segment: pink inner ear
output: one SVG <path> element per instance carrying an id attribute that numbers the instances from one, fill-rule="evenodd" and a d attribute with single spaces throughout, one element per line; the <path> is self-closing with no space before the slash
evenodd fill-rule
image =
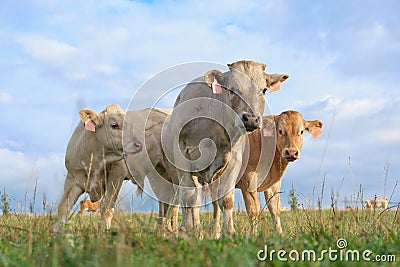
<path id="1" fill-rule="evenodd" d="M 280 90 L 281 82 L 282 81 L 279 81 L 270 86 L 270 93 Z"/>
<path id="2" fill-rule="evenodd" d="M 214 94 L 222 94 L 222 87 L 214 77 L 214 80 L 212 84 L 212 89 Z"/>
<path id="3" fill-rule="evenodd" d="M 85 125 L 85 129 L 92 132 L 95 132 L 95 125 L 92 120 L 88 120 L 83 124 Z"/>
<path id="4" fill-rule="evenodd" d="M 312 137 L 316 139 L 318 137 L 322 134 L 322 132 L 321 128 L 317 127 L 313 127 L 310 132 L 310 133 L 312 136 Z"/>

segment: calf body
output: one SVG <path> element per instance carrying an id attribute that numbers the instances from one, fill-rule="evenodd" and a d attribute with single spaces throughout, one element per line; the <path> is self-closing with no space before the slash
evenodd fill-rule
<path id="1" fill-rule="evenodd" d="M 282 233 L 282 229 L 280 219 L 281 206 L 280 199 L 280 192 L 281 180 L 289 163 L 299 159 L 303 141 L 303 133 L 306 131 L 310 132 L 315 139 L 321 134 L 322 122 L 318 120 L 308 121 L 303 119 L 301 113 L 294 111 L 287 111 L 278 115 L 264 116 L 263 129 L 252 132 L 247 134 L 250 149 L 249 158 L 243 174 L 236 185 L 242 192 L 247 212 L 251 222 L 251 232 L 255 232 L 259 214 L 261 211 L 260 203 L 257 192 L 264 192 L 265 199 L 269 210 L 272 216 L 277 232 Z M 272 154 L 272 163 L 269 171 L 266 177 L 258 177 L 256 172 L 260 159 L 262 138 L 265 143 L 264 145 L 272 151 L 276 151 Z M 216 224 L 215 233 L 218 237 L 219 226 Z M 218 205 L 213 202 L 214 210 L 218 209 Z"/>
<path id="2" fill-rule="evenodd" d="M 100 202 L 93 202 L 89 200 L 82 200 L 80 203 L 80 214 L 84 214 L 86 211 L 95 212 L 100 208 Z"/>
<path id="3" fill-rule="evenodd" d="M 207 72 L 204 76 L 185 87 L 177 97 L 167 132 L 176 139 L 162 139 L 169 146 L 166 150 L 170 159 L 179 167 L 178 174 L 180 189 L 180 199 L 183 206 L 182 230 L 192 229 L 200 224 L 199 211 L 200 204 L 199 183 L 213 183 L 215 200 L 217 200 L 223 212 L 225 225 L 229 233 L 234 233 L 232 213 L 233 209 L 233 191 L 241 166 L 244 145 L 241 136 L 261 126 L 261 115 L 263 111 L 265 102 L 264 94 L 269 87 L 279 86 L 280 82 L 286 80 L 288 75 L 281 74 L 269 75 L 264 73 L 265 65 L 254 61 L 239 61 L 228 65 L 230 70 L 224 73 L 214 70 Z M 224 175 L 225 171 L 232 175 Z M 216 181 L 217 176 L 220 180 Z"/>
<path id="4" fill-rule="evenodd" d="M 169 231 L 177 231 L 178 209 L 177 190 L 175 187 L 177 174 L 174 166 L 170 164 L 163 151 L 161 140 L 161 134 L 163 127 L 171 113 L 172 110 L 152 108 L 148 109 L 133 111 L 128 111 L 126 115 L 126 121 L 133 125 L 141 129 L 137 136 L 134 130 L 124 129 L 124 143 L 128 143 L 133 138 L 137 138 L 143 142 L 144 146 L 143 150 L 135 154 L 126 154 L 125 158 L 126 166 L 116 166 L 108 173 L 108 179 L 109 187 L 113 187 L 117 188 L 109 205 L 111 208 L 115 203 L 115 198 L 119 190 L 122 181 L 126 178 L 131 180 L 141 188 L 143 188 L 145 176 L 148 178 L 151 188 L 159 202 L 159 213 L 158 226 L 162 227 L 166 226 Z"/>
<path id="5" fill-rule="evenodd" d="M 125 113 L 118 105 L 108 105 L 106 109 L 99 113 L 89 109 L 83 109 L 79 112 L 82 122 L 78 124 L 68 144 L 65 159 L 65 165 L 68 171 L 64 186 L 64 192 L 58 207 L 58 220 L 57 229 L 60 222 L 65 221 L 68 214 L 80 195 L 85 192 L 89 193 L 91 201 L 95 202 L 101 199 L 106 190 L 106 181 L 107 171 L 110 167 L 112 163 L 122 160 L 124 150 L 122 146 L 122 128 L 124 123 Z M 125 149 L 125 153 L 137 153 L 142 150 L 142 143 L 132 137 L 130 150 Z"/>
<path id="6" fill-rule="evenodd" d="M 365 206 L 366 208 L 371 210 L 374 209 L 387 209 L 389 201 L 390 200 L 386 197 L 383 197 L 379 198 L 373 198 L 365 202 L 366 205 Z"/>

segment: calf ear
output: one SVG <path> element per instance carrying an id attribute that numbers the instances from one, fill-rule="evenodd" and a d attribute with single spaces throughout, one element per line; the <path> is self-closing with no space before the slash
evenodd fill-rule
<path id="1" fill-rule="evenodd" d="M 79 113 L 81 119 L 85 126 L 85 129 L 89 131 L 95 132 L 95 129 L 96 125 L 100 125 L 101 124 L 101 120 L 100 119 L 99 114 L 94 111 L 90 109 L 81 109 Z"/>
<path id="2" fill-rule="evenodd" d="M 322 130 L 321 129 L 323 125 L 322 121 L 318 120 L 309 120 L 311 121 L 304 120 L 305 128 L 313 137 L 313 138 L 317 138 L 318 137 L 322 134 Z"/>
<path id="3" fill-rule="evenodd" d="M 280 90 L 280 87 L 281 83 L 288 79 L 289 75 L 287 74 L 265 74 L 270 93 Z"/>
<path id="4" fill-rule="evenodd" d="M 106 107 L 106 109 L 102 112 L 105 113 L 111 113 L 122 114 L 126 112 L 122 109 L 121 108 L 118 104 L 111 104 Z"/>
<path id="5" fill-rule="evenodd" d="M 223 84 L 225 78 L 223 73 L 217 70 L 212 70 L 210 71 L 209 71 L 204 75 L 205 81 L 206 82 L 208 86 L 212 88 L 214 94 L 222 94 L 222 85 L 220 84 Z"/>

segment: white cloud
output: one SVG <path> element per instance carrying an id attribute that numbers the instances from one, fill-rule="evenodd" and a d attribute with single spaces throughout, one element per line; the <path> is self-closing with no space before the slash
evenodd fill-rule
<path id="1" fill-rule="evenodd" d="M 353 98 L 343 98 L 335 96 L 325 96 L 327 97 L 310 102 L 306 101 L 298 105 L 298 108 L 312 114 L 321 114 L 322 111 L 324 115 L 328 113 L 330 114 L 335 110 L 335 117 L 338 119 L 348 121 L 353 120 L 360 117 L 369 117 L 382 111 L 383 111 L 387 104 L 392 100 L 383 98 L 378 99 L 366 98 L 361 98 L 357 99 Z"/>
<path id="2" fill-rule="evenodd" d="M 93 65 L 93 70 L 102 74 L 107 75 L 113 75 L 119 72 L 118 68 L 107 64 L 98 64 L 94 66 Z"/>
<path id="3" fill-rule="evenodd" d="M 29 178 L 33 167 L 33 162 L 27 159 L 26 158 L 24 153 L 20 152 L 11 151 L 7 149 L 0 149 L 0 158 L 2 159 L 0 162 L 1 166 L 0 171 L 0 175 L 1 179 L 10 180 L 16 181 L 16 176 L 20 177 L 20 178 L 24 177 Z"/>
<path id="4" fill-rule="evenodd" d="M 1 140 L 0 138 L 0 147 L 5 147 L 15 149 L 20 149 L 22 148 L 22 144 L 14 140 L 5 139 Z"/>
<path id="5" fill-rule="evenodd" d="M 369 116 L 377 113 L 381 111 L 384 107 L 388 100 L 384 99 L 343 99 L 335 98 L 329 100 L 329 108 L 334 108 L 338 117 L 341 118 L 345 118 L 349 120 L 357 118 L 363 116 Z"/>
<path id="6" fill-rule="evenodd" d="M 40 156 L 28 155 L 23 152 L 0 148 L 0 184 L 4 186 L 9 195 L 18 203 L 22 203 L 24 200 L 24 196 L 27 195 L 27 199 L 28 201 L 32 200 L 36 179 L 38 179 L 37 190 L 37 197 L 42 197 L 43 193 L 45 193 L 48 201 L 53 202 L 62 194 L 65 170 L 64 167 L 64 154 L 53 154 L 46 156 Z"/>
<path id="7" fill-rule="evenodd" d="M 399 88 L 397 83 L 399 44 L 398 16 L 388 3 L 382 4 L 371 13 L 371 4 L 349 6 L 345 9 L 341 8 L 342 3 L 316 4 L 309 5 L 304 1 L 282 5 L 281 1 L 239 1 L 177 2 L 86 1 L 76 10 L 77 2 L 71 1 L 60 3 L 41 1 L 21 5 L 12 0 L 0 14 L 0 22 L 6 26 L 0 37 L 2 50 L 1 79 L 12 94 L 0 92 L 0 104 L 27 99 L 19 112 L 14 111 L 17 120 L 5 120 L 12 132 L 1 135 L 0 146 L 19 150 L 23 152 L 1 151 L 0 177 L 6 186 L 14 186 L 16 181 L 25 189 L 33 168 L 40 178 L 39 184 L 50 183 L 56 175 L 62 185 L 64 170 L 61 155 L 70 135 L 66 130 L 71 121 L 67 115 L 71 106 L 72 129 L 78 120 L 74 107 L 78 98 L 91 107 L 99 110 L 111 101 L 121 104 L 147 79 L 164 68 L 187 61 L 200 60 L 228 63 L 241 59 L 254 59 L 266 63 L 268 72 L 286 72 L 291 78 L 283 84 L 281 91 L 267 97 L 274 113 L 293 108 L 302 112 L 306 119 L 320 119 L 324 121 L 324 133 L 319 140 L 325 141 L 334 108 L 336 113 L 326 161 L 333 161 L 327 170 L 328 174 L 336 173 L 339 177 L 348 170 L 346 164 L 335 166 L 336 160 L 345 160 L 347 154 L 359 154 L 360 158 L 354 157 L 355 164 L 365 165 L 365 176 L 369 175 L 373 164 L 365 164 L 365 155 L 381 164 L 380 160 L 395 150 L 382 145 L 398 144 L 400 133 L 394 119 L 387 128 L 382 128 L 377 117 L 393 118 L 396 111 Z M 53 121 L 63 121 L 64 128 L 43 139 L 42 131 L 49 128 L 49 117 Z M 27 155 L 25 150 L 40 152 L 50 147 L 61 156 L 39 156 Z M 310 175 L 305 156 L 295 167 L 305 177 Z M 27 114 L 35 114 L 34 119 L 27 121 L 23 128 L 17 122 L 23 120 Z M 323 149 L 319 142 L 311 143 L 304 148 Z M 169 95 L 164 101 L 173 103 L 174 97 Z M 28 17 L 34 24 L 22 23 Z M 6 141 L 15 139 L 19 141 L 13 144 Z M 376 140 L 377 144 L 371 149 L 371 143 Z M 57 186 L 57 191 L 62 191 L 62 186 Z M 56 99 L 56 104 L 47 105 Z M 384 80 L 380 74 L 387 74 Z"/>
<path id="8" fill-rule="evenodd" d="M 392 34 L 388 28 L 384 25 L 380 23 L 376 22 L 372 25 L 368 25 L 360 29 L 356 33 L 352 33 L 355 40 L 368 40 L 368 42 L 359 43 L 359 45 L 363 45 L 358 49 L 365 49 L 364 53 L 376 51 L 383 45 L 387 42 L 388 44 L 392 43 L 390 39 L 392 38 Z"/>
<path id="9" fill-rule="evenodd" d="M 44 37 L 39 35 L 31 34 L 23 34 L 16 37 L 16 40 L 24 49 L 30 56 L 36 59 L 58 65 L 64 64 L 73 57 L 77 53 L 77 49 L 73 46 L 64 42 Z"/>
<path id="10" fill-rule="evenodd" d="M 380 113 L 378 119 L 369 122 L 374 124 L 369 132 L 368 136 L 368 140 L 374 140 L 374 144 L 378 144 L 383 147 L 388 148 L 392 148 L 393 150 L 400 145 L 400 123 L 399 125 L 400 118 L 400 114 L 397 112 L 400 101 L 400 99 L 393 99 L 391 106 L 388 106 L 385 111 Z M 397 155 L 397 153 L 393 153 L 393 155 Z"/>
<path id="11" fill-rule="evenodd" d="M 374 140 L 374 142 L 384 145 L 396 145 L 400 144 L 400 128 L 395 129 L 391 128 L 384 127 L 384 128 L 376 130 L 376 131 L 371 133 L 370 136 L 371 140 Z"/>
<path id="12" fill-rule="evenodd" d="M 0 103 L 3 104 L 8 104 L 12 102 L 13 100 L 13 96 L 10 94 L 6 92 L 0 92 Z"/>

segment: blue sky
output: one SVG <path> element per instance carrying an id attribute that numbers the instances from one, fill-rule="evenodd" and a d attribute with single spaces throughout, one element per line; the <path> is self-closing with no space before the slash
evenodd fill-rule
<path id="1" fill-rule="evenodd" d="M 400 112 L 400 86 L 398 80 L 400 68 L 400 3 L 396 1 L 334 1 L 164 1 L 23 1 L 6 1 L 0 3 L 0 105 L 4 111 L 0 114 L 0 184 L 13 198 L 14 207 L 23 202 L 25 193 L 28 199 L 32 199 L 36 179 L 38 176 L 38 196 L 46 195 L 48 201 L 55 202 L 61 197 L 66 172 L 63 161 L 67 143 L 78 120 L 78 109 L 87 107 L 100 111 L 108 104 L 116 103 L 126 108 L 134 92 L 149 78 L 164 69 L 177 64 L 195 61 L 207 61 L 225 64 L 242 59 L 252 59 L 266 64 L 269 73 L 287 73 L 291 75 L 280 91 L 266 97 L 273 113 L 294 109 L 302 112 L 306 119 L 319 119 L 324 121 L 324 133 L 319 139 L 305 138 L 302 159 L 290 165 L 283 181 L 283 205 L 287 205 L 287 195 L 292 183 L 301 194 L 301 202 L 311 199 L 314 186 L 320 196 L 322 181 L 325 174 L 325 204 L 329 205 L 329 196 L 332 191 L 339 192 L 339 201 L 350 198 L 362 183 L 365 198 L 384 194 L 385 164 L 389 163 L 386 179 L 386 194 L 390 196 L 400 175 Z M 122 194 L 128 195 L 135 187 L 126 185 Z M 399 188 L 395 188 L 394 201 L 399 201 Z"/>

